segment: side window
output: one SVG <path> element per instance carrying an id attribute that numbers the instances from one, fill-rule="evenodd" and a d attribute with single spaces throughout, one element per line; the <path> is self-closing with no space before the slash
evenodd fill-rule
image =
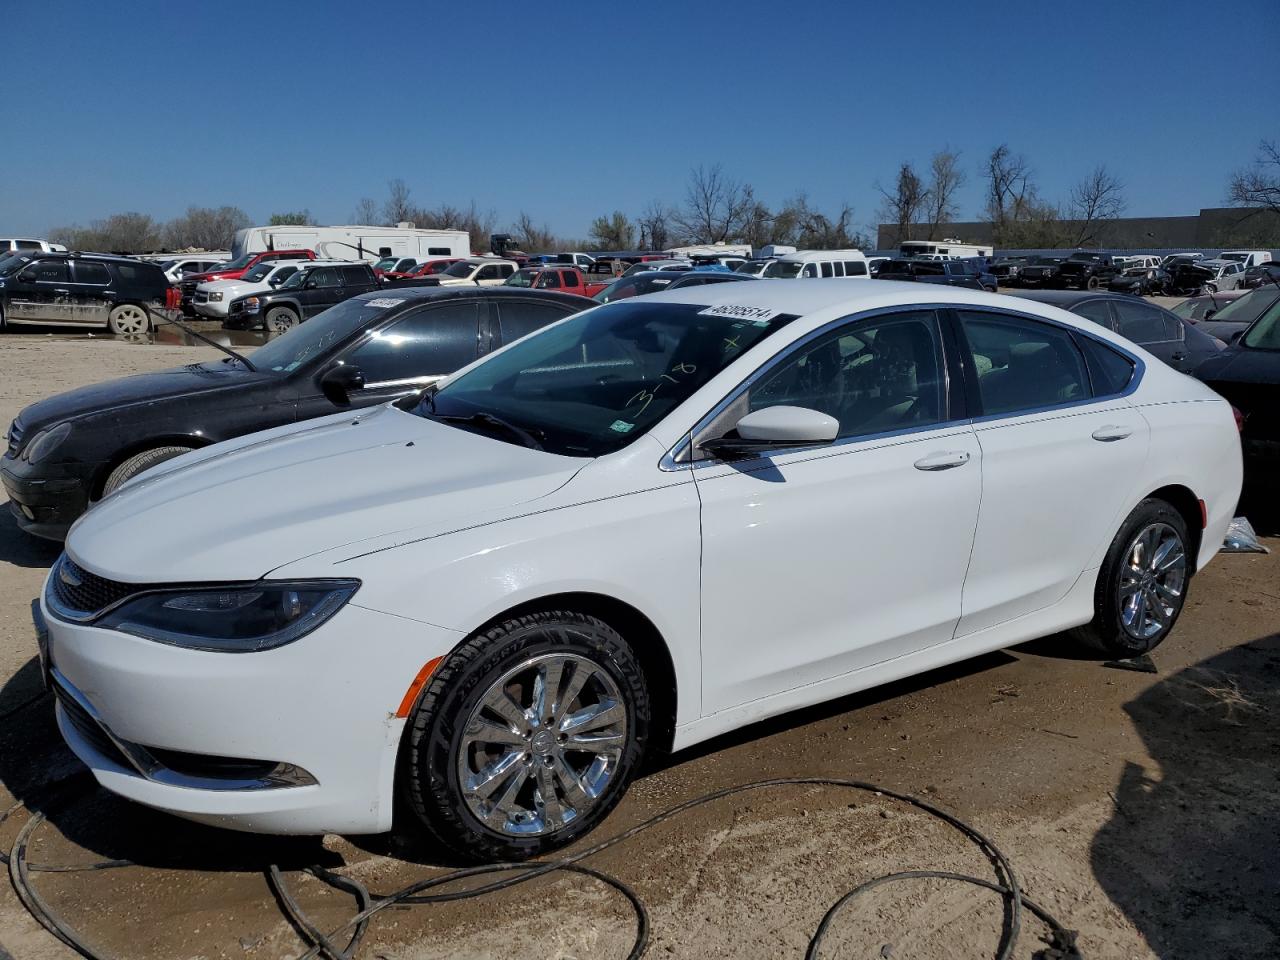
<path id="1" fill-rule="evenodd" d="M 800 276 L 807 278 L 816 278 L 818 274 L 816 264 L 812 263 L 807 263 L 804 267 Z"/>
<path id="2" fill-rule="evenodd" d="M 1085 318 L 1101 326 L 1110 329 L 1112 325 L 1110 311 L 1106 301 L 1098 300 L 1092 300 L 1081 304 L 1071 309 L 1072 313 Z"/>
<path id="3" fill-rule="evenodd" d="M 844 277 L 845 275 L 844 263 L 841 261 L 836 261 L 832 264 L 835 277 Z"/>
<path id="4" fill-rule="evenodd" d="M 1185 329 L 1181 321 L 1173 314 L 1162 310 L 1161 314 L 1164 322 L 1166 334 L 1165 339 L 1174 342 L 1179 342 L 1185 339 Z"/>
<path id="5" fill-rule="evenodd" d="M 340 285 L 338 269 L 330 267 L 315 268 L 307 278 L 309 284 L 314 287 L 324 289 L 336 287 Z"/>
<path id="6" fill-rule="evenodd" d="M 564 271 L 561 275 L 563 279 L 563 285 L 565 288 L 580 289 L 580 285 L 577 272 L 572 271 Z"/>
<path id="7" fill-rule="evenodd" d="M 1166 330 L 1163 314 L 1159 309 L 1149 304 L 1135 300 L 1131 302 L 1115 301 L 1114 306 L 1117 318 L 1117 331 L 1123 336 L 1136 343 L 1143 344 L 1161 342 L 1171 339 Z"/>
<path id="8" fill-rule="evenodd" d="M 847 261 L 844 263 L 847 276 L 865 276 L 868 274 L 866 263 L 862 261 Z"/>
<path id="9" fill-rule="evenodd" d="M 498 279 L 500 276 L 497 265 L 484 265 L 480 270 L 476 278 L 478 280 L 485 280 Z"/>
<path id="10" fill-rule="evenodd" d="M 69 282 L 69 272 L 66 260 L 44 260 L 37 262 L 27 269 L 33 270 L 35 282 L 48 283 L 64 283 Z"/>
<path id="11" fill-rule="evenodd" d="M 541 273 L 536 286 L 541 289 L 557 289 L 561 286 L 559 273 L 554 270 L 548 270 Z"/>
<path id="12" fill-rule="evenodd" d="M 834 275 L 832 262 L 824 261 L 820 263 L 821 276 L 828 279 Z"/>
<path id="13" fill-rule="evenodd" d="M 368 284 L 372 282 L 365 267 L 354 265 L 352 266 L 343 266 L 341 270 L 344 282 L 348 285 L 353 285 Z"/>
<path id="14" fill-rule="evenodd" d="M 13 243 L 13 249 L 20 250 L 42 250 L 43 248 L 41 241 L 31 240 L 15 240 Z"/>
<path id="15" fill-rule="evenodd" d="M 477 306 L 476 300 L 466 300 L 418 310 L 373 333 L 371 337 L 344 357 L 344 361 L 360 368 L 367 386 L 376 387 L 451 373 L 477 358 L 478 345 Z"/>
<path id="16" fill-rule="evenodd" d="M 1089 383 L 1082 356 L 1069 332 L 1045 323 L 973 311 L 958 311 L 977 375 L 979 392 L 984 414 L 991 415 L 1028 411 L 1086 399 L 1090 396 Z"/>
<path id="17" fill-rule="evenodd" d="M 516 268 L 510 264 L 504 264 L 498 266 L 499 272 L 499 276 L 504 279 L 513 275 Z"/>
<path id="18" fill-rule="evenodd" d="M 840 423 L 838 437 L 845 438 L 941 423 L 944 407 L 944 369 L 938 321 L 933 311 L 914 311 L 854 323 L 797 350 L 751 387 L 747 403 L 750 411 L 778 405 L 793 405 L 815 409 L 835 417 Z"/>
<path id="19" fill-rule="evenodd" d="M 76 282 L 82 284 L 98 285 L 105 286 L 111 284 L 111 275 L 104 264 L 80 260 L 74 262 L 72 271 Z"/>
<path id="20" fill-rule="evenodd" d="M 1095 396 L 1107 396 L 1123 392 L 1133 378 L 1135 367 L 1132 361 L 1117 351 L 1091 337 L 1086 336 L 1079 338 L 1083 346 L 1089 371 L 1093 384 Z"/>
<path id="21" fill-rule="evenodd" d="M 450 248 L 436 247 L 428 247 L 428 255 L 433 256 L 442 256 L 446 257 L 451 255 L 452 251 Z"/>
<path id="22" fill-rule="evenodd" d="M 286 280 L 298 271 L 298 267 L 294 266 L 286 266 L 273 271 L 270 277 L 271 282 L 276 285 L 282 284 Z"/>
<path id="23" fill-rule="evenodd" d="M 508 343 L 569 315 L 573 310 L 557 304 L 541 303 L 523 300 L 509 300 L 503 299 L 498 305 L 500 338 L 502 344 Z"/>

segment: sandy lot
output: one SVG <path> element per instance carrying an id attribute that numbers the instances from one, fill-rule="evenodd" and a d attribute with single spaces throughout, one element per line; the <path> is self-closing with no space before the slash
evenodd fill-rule
<path id="1" fill-rule="evenodd" d="M 1222 555 L 1195 580 L 1179 628 L 1155 654 L 1156 675 L 1107 668 L 1053 637 L 773 721 L 676 756 L 643 777 L 592 841 L 616 834 L 681 801 L 721 788 L 773 777 L 853 778 L 918 795 L 968 820 L 1010 855 L 1026 893 L 1078 932 L 1085 958 L 1275 958 L 1280 952 L 1280 555 Z M 265 876 L 277 863 L 298 900 L 324 930 L 336 929 L 355 911 L 353 899 L 300 872 L 314 863 L 359 879 L 377 895 L 443 872 L 430 851 L 363 837 L 286 840 L 242 836 L 194 826 L 85 788 L 60 799 L 49 785 L 82 769 L 58 739 L 49 697 L 21 706 L 39 692 L 29 606 L 58 548 L 20 534 L 0 502 L 0 809 L 22 802 L 0 827 L 0 849 L 7 851 L 33 808 L 49 816 L 32 838 L 30 860 L 55 865 L 122 857 L 138 865 L 104 871 L 35 873 L 34 886 L 102 957 L 282 959 L 303 954 L 307 944 L 279 910 Z M 680 815 L 589 860 L 589 865 L 630 885 L 650 910 L 653 957 L 800 957 L 828 906 L 855 884 L 894 870 L 940 869 L 992 876 L 981 854 L 947 827 L 889 799 L 825 786 L 786 786 L 738 794 Z M 358 956 L 394 960 L 452 957 L 625 957 L 635 917 L 619 893 L 588 877 L 555 875 L 479 900 L 389 909 L 374 919 Z M 965 958 L 993 956 L 1002 921 L 999 898 L 972 887 L 925 879 L 880 887 L 836 917 L 823 957 Z M 5 336 L 8 375 L 0 383 L 0 421 L 42 396 L 101 378 L 213 357 L 212 348 L 125 344 L 101 338 Z M 0 894 L 0 955 L 33 960 L 75 956 L 37 925 L 7 886 Z M 1042 926 L 1029 916 L 1016 957 L 1043 951 Z"/>

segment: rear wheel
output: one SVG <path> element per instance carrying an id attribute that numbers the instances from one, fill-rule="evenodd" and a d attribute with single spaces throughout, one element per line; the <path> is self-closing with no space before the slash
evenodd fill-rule
<path id="1" fill-rule="evenodd" d="M 275 333 L 283 333 L 297 325 L 299 321 L 297 314 L 291 309 L 284 307 L 276 307 L 268 310 L 264 320 L 264 325 L 267 331 Z"/>
<path id="2" fill-rule="evenodd" d="M 1090 623 L 1073 631 L 1077 638 L 1109 656 L 1128 659 L 1151 651 L 1168 636 L 1183 609 L 1191 573 L 1188 530 L 1181 514 L 1166 501 L 1148 498 L 1130 513 L 1113 541 L 1101 566 L 1095 591 L 1095 616 Z"/>
<path id="3" fill-rule="evenodd" d="M 1086 289 L 1091 290 L 1089 291 L 1097 290 L 1099 286 L 1099 281 L 1097 277 L 1090 276 L 1087 280 L 1085 284 Z"/>
<path id="4" fill-rule="evenodd" d="M 189 447 L 172 445 L 159 447 L 143 451 L 130 457 L 117 466 L 108 476 L 103 488 L 102 495 L 104 497 L 113 492 L 128 480 L 158 464 L 190 451 Z"/>
<path id="5" fill-rule="evenodd" d="M 410 721 L 399 782 L 416 820 L 432 838 L 470 860 L 514 860 L 532 857 L 570 842 L 598 825 L 620 799 L 644 752 L 649 732 L 650 705 L 644 674 L 631 648 L 613 628 L 593 617 L 567 610 L 518 617 L 477 635 L 452 654 L 435 673 Z"/>
<path id="6" fill-rule="evenodd" d="M 118 336 L 130 336 L 146 333 L 150 327 L 150 318 L 146 309 L 136 304 L 120 304 L 113 308 L 108 315 L 108 327 L 111 333 Z"/>

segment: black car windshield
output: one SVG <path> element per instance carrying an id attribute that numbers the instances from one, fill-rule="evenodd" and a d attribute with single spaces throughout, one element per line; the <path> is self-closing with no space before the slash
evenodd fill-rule
<path id="1" fill-rule="evenodd" d="M 248 271 L 243 275 L 243 279 L 247 281 L 254 282 L 260 281 L 264 279 L 276 268 L 281 265 L 276 262 L 263 262 Z"/>
<path id="2" fill-rule="evenodd" d="M 0 258 L 0 276 L 8 276 L 14 273 L 27 263 L 31 261 L 31 257 L 23 253 L 12 252 Z"/>
<path id="3" fill-rule="evenodd" d="M 330 353 L 334 347 L 387 313 L 385 306 L 378 306 L 379 300 L 359 297 L 342 302 L 326 310 L 304 323 L 269 341 L 251 355 L 252 362 L 259 371 L 275 373 L 290 373 L 320 356 Z"/>
<path id="4" fill-rule="evenodd" d="M 570 456 L 598 457 L 618 450 L 651 428 L 740 355 L 796 317 L 766 309 L 742 308 L 732 316 L 733 308 L 641 301 L 615 304 L 586 311 L 528 337 L 492 357 L 418 402 L 414 412 L 423 417 L 478 422 L 486 415 L 530 433 L 549 452 Z M 493 431 L 495 439 L 511 439 L 510 432 Z"/>
<path id="5" fill-rule="evenodd" d="M 620 278 L 594 295 L 593 299 L 601 303 L 608 303 L 632 297 L 660 291 L 666 288 L 677 276 L 664 272 L 651 270 L 628 277 Z"/>
<path id="6" fill-rule="evenodd" d="M 1076 262 L 1085 261 L 1097 261 L 1101 259 L 1100 255 L 1080 252 L 1076 252 L 1071 255 L 1069 259 Z"/>
<path id="7" fill-rule="evenodd" d="M 1280 299 L 1278 299 L 1248 328 L 1241 341 L 1244 346 L 1255 349 L 1272 350 L 1280 350 Z"/>

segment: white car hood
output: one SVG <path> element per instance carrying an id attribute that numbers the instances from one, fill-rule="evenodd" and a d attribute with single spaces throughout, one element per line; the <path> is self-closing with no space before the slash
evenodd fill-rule
<path id="1" fill-rule="evenodd" d="M 590 461 L 544 453 L 418 417 L 388 405 L 355 415 L 328 417 L 219 444 L 184 456 L 130 482 L 90 510 L 72 527 L 65 548 L 76 561 L 98 575 L 129 582 L 175 582 L 255 579 L 284 564 L 332 548 L 413 528 L 418 536 L 454 530 L 502 515 L 503 511 L 554 492 Z"/>

